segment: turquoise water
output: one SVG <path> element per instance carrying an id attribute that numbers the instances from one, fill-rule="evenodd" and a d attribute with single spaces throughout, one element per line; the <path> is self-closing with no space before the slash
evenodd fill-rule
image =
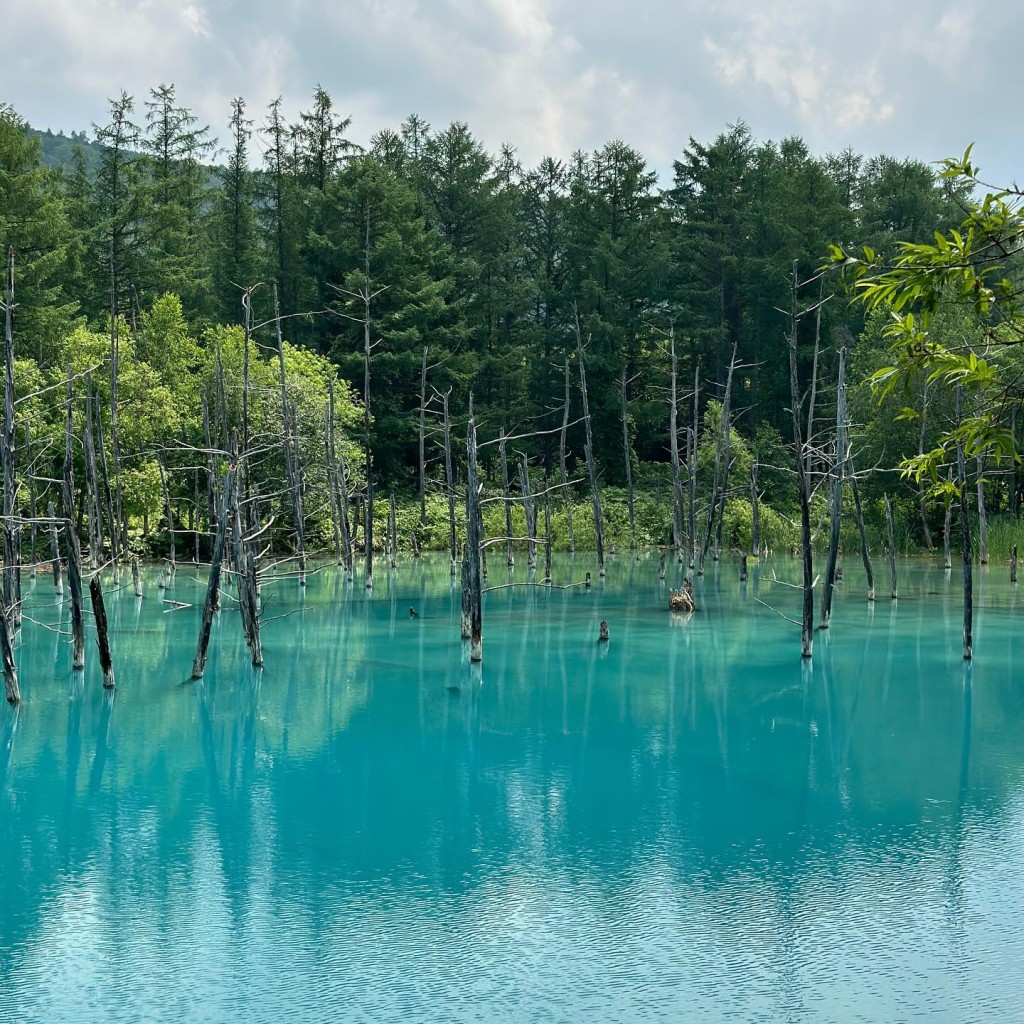
<path id="1" fill-rule="evenodd" d="M 249 668 L 236 610 L 228 605 L 214 628 L 206 682 L 187 684 L 205 575 L 182 565 L 169 596 L 194 606 L 171 611 L 150 579 L 142 602 L 127 590 L 107 595 L 118 689 L 113 700 L 102 692 L 91 637 L 86 675 L 72 679 L 66 637 L 27 622 L 19 654 L 24 705 L 0 713 L 0 1022 L 626 1021 L 1013 1021 L 1024 1015 L 1024 680 L 1018 598 L 1001 566 L 980 571 L 975 662 L 966 672 L 960 657 L 960 580 L 928 566 L 901 567 L 901 599 L 867 605 L 861 576 L 848 564 L 829 635 L 818 634 L 813 665 L 800 664 L 798 630 L 754 598 L 796 616 L 799 593 L 762 578 L 741 587 L 728 560 L 696 586 L 699 614 L 670 617 L 655 558 L 634 566 L 620 555 L 602 589 L 505 588 L 485 595 L 483 669 L 469 665 L 457 636 L 459 598 L 441 561 L 381 569 L 371 598 L 330 570 L 312 577 L 304 596 L 292 580 L 264 586 L 266 669 Z M 42 578 L 28 592 L 28 615 L 51 626 L 67 619 Z M 579 579 L 593 564 L 558 562 L 555 582 Z M 780 559 L 770 568 L 793 581 L 797 567 Z M 611 643 L 596 643 L 600 619 L 609 621 Z"/>

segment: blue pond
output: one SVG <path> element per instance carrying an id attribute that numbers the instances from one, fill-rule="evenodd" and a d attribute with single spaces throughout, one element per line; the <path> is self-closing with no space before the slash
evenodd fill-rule
<path id="1" fill-rule="evenodd" d="M 206 680 L 187 684 L 206 572 L 180 565 L 166 605 L 150 576 L 142 601 L 106 580 L 118 690 L 103 694 L 91 637 L 87 672 L 71 676 L 67 612 L 44 577 L 26 584 L 28 620 L 18 653 L 24 703 L 0 713 L 0 1022 L 351 1022 L 873 1021 L 1006 1022 L 1024 1015 L 1024 645 L 1017 594 L 1000 565 L 979 572 L 974 665 L 960 661 L 960 579 L 928 565 L 901 566 L 901 599 L 868 606 L 862 577 L 848 564 L 829 634 L 818 633 L 813 664 L 801 664 L 795 616 L 800 594 L 769 579 L 797 579 L 796 565 L 776 559 L 741 587 L 733 560 L 718 563 L 696 587 L 697 615 L 670 616 L 655 556 L 634 564 L 620 554 L 601 587 L 556 589 L 510 586 L 485 595 L 483 669 L 470 665 L 458 636 L 459 596 L 444 561 L 425 559 L 378 572 L 372 596 L 327 567 L 301 593 L 293 579 L 264 586 L 264 671 L 249 667 L 236 608 L 229 600 L 215 625 Z M 581 580 L 591 560 L 557 561 L 555 583 Z M 601 618 L 610 623 L 611 643 L 596 643 Z"/>

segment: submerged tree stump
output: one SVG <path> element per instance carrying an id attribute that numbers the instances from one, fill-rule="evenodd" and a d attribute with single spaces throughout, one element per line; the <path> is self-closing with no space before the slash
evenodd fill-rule
<path id="1" fill-rule="evenodd" d="M 670 590 L 669 597 L 669 611 L 688 613 L 695 611 L 695 604 L 692 591 L 692 584 L 688 577 L 679 589 L 675 590 Z"/>

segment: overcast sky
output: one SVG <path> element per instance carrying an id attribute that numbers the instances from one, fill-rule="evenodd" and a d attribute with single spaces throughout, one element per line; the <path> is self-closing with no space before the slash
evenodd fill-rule
<path id="1" fill-rule="evenodd" d="M 282 94 L 290 116 L 303 106 L 318 81 L 330 92 L 340 113 L 353 115 L 352 136 L 359 143 L 415 111 L 437 128 L 463 119 L 491 149 L 511 141 L 526 164 L 619 138 L 640 149 L 665 180 L 690 136 L 709 141 L 727 124 L 743 118 L 760 139 L 800 134 L 816 154 L 845 148 L 932 160 L 961 152 L 970 141 L 987 177 L 999 183 L 1021 178 L 1024 4 L 1013 0 L 556 0 L 2 0 L 3 32 L 0 36 L 0 97 L 36 126 L 68 131 L 103 122 L 108 98 L 124 88 L 141 102 L 149 88 L 167 81 L 223 139 L 230 97 L 242 95 L 258 120 L 270 99 Z"/>

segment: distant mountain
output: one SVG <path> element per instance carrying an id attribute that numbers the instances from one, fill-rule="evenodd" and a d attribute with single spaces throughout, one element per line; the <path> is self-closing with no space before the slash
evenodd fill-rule
<path id="1" fill-rule="evenodd" d="M 72 132 L 69 137 L 62 132 L 54 133 L 48 130 L 43 131 L 29 127 L 29 136 L 41 140 L 41 160 L 44 165 L 70 171 L 73 167 L 73 154 L 76 147 L 81 148 L 85 158 L 87 171 L 91 176 L 95 171 L 100 161 L 101 147 L 89 138 L 86 132 Z"/>

